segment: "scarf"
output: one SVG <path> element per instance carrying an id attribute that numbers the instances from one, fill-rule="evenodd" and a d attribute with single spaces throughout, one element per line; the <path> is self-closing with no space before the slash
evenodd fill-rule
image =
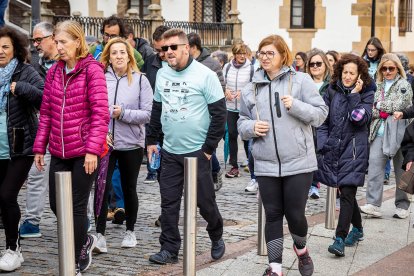
<path id="1" fill-rule="evenodd" d="M 354 84 L 350 87 L 345 87 L 342 82 L 343 81 L 338 80 L 337 82 L 337 86 L 345 93 L 343 94 L 350 94 L 353 89 L 354 89 L 356 85 Z"/>
<path id="2" fill-rule="evenodd" d="M 7 65 L 6 67 L 2 68 L 0 68 L 0 114 L 4 111 L 6 110 L 7 98 L 9 94 L 10 90 L 10 82 L 14 71 L 18 63 L 17 59 L 13 58 Z"/>

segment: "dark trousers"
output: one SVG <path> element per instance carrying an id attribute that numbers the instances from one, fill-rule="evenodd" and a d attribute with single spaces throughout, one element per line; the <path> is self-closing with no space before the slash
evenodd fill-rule
<path id="1" fill-rule="evenodd" d="M 239 118 L 239 112 L 237 112 L 227 111 L 227 123 L 228 131 L 229 151 L 230 151 L 229 158 L 229 164 L 233 167 L 238 168 L 238 137 L 237 122 Z"/>
<path id="2" fill-rule="evenodd" d="M 138 198 L 136 190 L 137 182 L 139 171 L 143 157 L 143 148 L 138 149 L 122 151 L 115 150 L 111 152 L 108 167 L 108 171 L 104 195 L 103 202 L 97 222 L 96 231 L 105 236 L 106 225 L 106 221 L 108 210 L 108 201 L 111 188 L 111 183 L 112 175 L 114 171 L 116 162 L 118 162 L 121 180 L 122 189 L 124 196 L 125 205 L 126 225 L 126 230 L 134 231 L 134 226 L 137 220 L 138 206 Z"/>
<path id="3" fill-rule="evenodd" d="M 336 236 L 342 238 L 344 241 L 348 234 L 351 222 L 354 227 L 362 229 L 362 221 L 360 212 L 356 198 L 357 187 L 353 186 L 344 186 L 339 188 L 340 190 L 340 211 L 338 220 L 338 224 L 336 230 Z"/>
<path id="4" fill-rule="evenodd" d="M 215 193 L 211 173 L 211 165 L 209 161 L 201 150 L 186 154 L 172 154 L 162 149 L 162 166 L 160 186 L 161 202 L 161 235 L 159 239 L 161 246 L 161 250 L 166 250 L 174 254 L 178 254 L 181 243 L 181 239 L 178 226 L 180 210 L 181 198 L 183 193 L 184 179 L 184 157 L 198 157 L 197 178 L 197 205 L 199 208 L 201 216 L 206 220 L 208 224 L 206 229 L 211 240 L 217 241 L 222 237 L 223 229 L 223 221 L 215 200 Z"/>
<path id="5" fill-rule="evenodd" d="M 66 171 L 70 171 L 72 174 L 72 192 L 73 210 L 74 226 L 75 248 L 75 260 L 77 264 L 78 262 L 82 246 L 86 243 L 88 222 L 87 213 L 87 207 L 91 188 L 96 176 L 97 170 L 95 170 L 93 174 L 86 174 L 84 164 L 85 156 L 67 159 L 62 159 L 52 156 L 51 159 L 49 177 L 49 192 L 50 206 L 55 215 L 57 215 L 56 204 L 56 193 L 55 172 Z"/>
<path id="6" fill-rule="evenodd" d="M 15 251 L 18 245 L 18 226 L 21 216 L 21 214 L 17 199 L 18 194 L 28 175 L 30 169 L 33 163 L 33 156 L 25 156 L 23 157 L 18 157 L 10 159 L 4 159 L 0 160 L 0 203 L 1 215 L 4 227 L 6 239 L 6 248 Z"/>
<path id="7" fill-rule="evenodd" d="M 269 262 L 273 262 L 282 263 L 283 239 L 283 217 L 285 216 L 288 223 L 288 227 L 291 234 L 300 237 L 306 237 L 308 229 L 308 225 L 305 215 L 305 208 L 308 197 L 308 193 L 313 177 L 313 172 L 283 177 L 272 177 L 256 176 L 258 182 L 260 194 L 265 211 L 266 220 L 265 229 L 265 237 L 268 250 Z M 296 248 L 303 248 L 303 245 L 298 245 L 295 241 Z M 282 241 L 273 244 L 272 241 Z"/>

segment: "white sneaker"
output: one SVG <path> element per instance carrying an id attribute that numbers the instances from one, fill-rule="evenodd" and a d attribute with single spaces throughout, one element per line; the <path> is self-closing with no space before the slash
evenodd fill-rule
<path id="1" fill-rule="evenodd" d="M 121 247 L 126 248 L 131 248 L 136 246 L 137 244 L 137 242 L 136 237 L 134 232 L 127 230 L 125 233 L 125 235 L 121 245 Z"/>
<path id="2" fill-rule="evenodd" d="M 258 184 L 256 180 L 257 179 L 251 179 L 250 183 L 245 187 L 245 191 L 246 193 L 250 193 L 255 194 L 257 192 L 258 188 Z"/>
<path id="3" fill-rule="evenodd" d="M 409 211 L 401 208 L 396 208 L 395 214 L 392 216 L 395 218 L 404 219 L 408 217 L 409 215 Z"/>
<path id="4" fill-rule="evenodd" d="M 97 236 L 97 242 L 94 249 L 93 248 L 93 252 L 98 253 L 107 253 L 107 245 L 105 236 L 101 235 L 103 234 L 98 233 Z"/>
<path id="5" fill-rule="evenodd" d="M 360 210 L 362 213 L 370 215 L 374 217 L 382 217 L 381 208 L 382 207 L 378 207 L 371 204 L 365 204 L 365 205 L 360 207 Z"/>
<path id="6" fill-rule="evenodd" d="M 23 257 L 19 249 L 16 249 L 16 251 L 12 251 L 11 249 L 8 249 L 2 252 L 2 256 L 0 259 L 0 271 L 6 271 L 10 272 L 15 270 L 20 267 L 21 267 L 21 265 L 24 261 Z"/>

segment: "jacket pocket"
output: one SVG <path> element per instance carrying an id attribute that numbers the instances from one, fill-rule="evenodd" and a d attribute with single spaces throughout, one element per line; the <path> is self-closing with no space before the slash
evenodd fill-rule
<path id="1" fill-rule="evenodd" d="M 297 144 L 299 157 L 300 156 L 302 156 L 306 154 L 307 150 L 306 139 L 303 129 L 300 127 L 299 127 L 295 129 L 295 136 Z"/>
<path id="2" fill-rule="evenodd" d="M 89 124 L 87 123 L 87 119 L 84 119 L 81 123 L 79 127 L 79 131 L 78 134 L 80 138 L 80 140 L 84 143 L 86 143 L 88 132 L 89 134 Z"/>
<path id="3" fill-rule="evenodd" d="M 12 145 L 13 152 L 19 154 L 19 153 L 23 153 L 24 147 L 24 128 L 13 128 L 13 138 L 12 143 L 13 141 L 13 147 Z"/>

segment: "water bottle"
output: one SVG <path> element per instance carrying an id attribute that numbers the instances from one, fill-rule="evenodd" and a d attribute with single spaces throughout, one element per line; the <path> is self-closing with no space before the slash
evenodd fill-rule
<path id="1" fill-rule="evenodd" d="M 158 155 L 156 152 L 153 152 L 151 157 L 150 168 L 155 170 L 159 168 L 160 167 L 161 151 L 161 147 L 157 144 Z"/>

